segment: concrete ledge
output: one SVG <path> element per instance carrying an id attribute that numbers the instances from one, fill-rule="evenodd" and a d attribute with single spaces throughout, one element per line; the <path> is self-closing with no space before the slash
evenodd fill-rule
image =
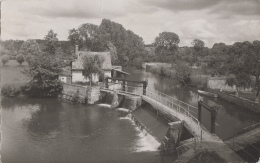
<path id="1" fill-rule="evenodd" d="M 213 93 L 217 93 L 219 98 L 227 101 L 242 107 L 248 110 L 252 111 L 256 113 L 260 113 L 260 104 L 255 103 L 250 101 L 246 99 L 241 98 L 233 95 L 231 95 L 227 93 L 218 91 L 219 90 L 215 90 L 208 88 L 207 89 L 208 91 Z"/>

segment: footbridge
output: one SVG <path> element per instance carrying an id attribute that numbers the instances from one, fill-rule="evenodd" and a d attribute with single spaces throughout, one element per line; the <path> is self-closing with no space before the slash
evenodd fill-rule
<path id="1" fill-rule="evenodd" d="M 153 89 L 147 87 L 147 81 L 141 81 L 136 83 L 140 83 L 143 86 L 129 86 L 124 84 L 121 88 L 116 89 L 112 88 L 111 89 L 107 83 L 99 89 L 106 92 L 109 91 L 116 91 L 120 94 L 122 94 L 141 97 L 142 100 L 150 104 L 156 109 L 157 113 L 162 115 L 170 119 L 177 119 L 184 122 L 185 127 L 187 128 L 194 137 L 181 143 L 179 148 L 185 148 L 190 149 L 178 158 L 175 162 L 185 162 L 189 160 L 198 153 L 198 149 L 206 149 L 211 151 L 215 151 L 218 155 L 228 162 L 245 162 L 238 155 L 215 134 L 214 125 L 215 127 L 216 110 L 203 105 L 203 103 L 199 101 L 199 108 L 193 106 Z M 201 124 L 200 120 L 201 108 L 205 108 L 211 112 L 211 130 L 209 131 Z"/>

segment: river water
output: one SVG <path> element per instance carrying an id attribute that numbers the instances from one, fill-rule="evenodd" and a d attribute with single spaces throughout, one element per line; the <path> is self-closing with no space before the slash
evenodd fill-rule
<path id="1" fill-rule="evenodd" d="M 148 80 L 148 88 L 151 88 L 171 96 L 191 105 L 198 107 L 198 101 L 201 100 L 210 106 L 218 106 L 219 108 L 217 115 L 215 129 L 217 134 L 220 138 L 224 140 L 233 137 L 233 131 L 239 129 L 243 128 L 256 123 L 260 121 L 259 115 L 257 115 L 234 104 L 232 104 L 223 100 L 216 98 L 205 97 L 198 95 L 196 88 L 192 87 L 184 87 L 180 85 L 177 81 L 164 77 L 153 74 L 144 70 L 139 69 L 131 67 L 124 67 L 122 70 L 132 74 L 126 78 L 133 80 Z M 204 109 L 202 112 L 202 122 L 203 126 L 207 128 L 210 132 L 210 112 Z M 137 86 L 138 84 L 127 83 L 130 85 Z M 197 113 L 197 109 L 192 109 L 193 112 Z M 194 115 L 197 116 L 197 114 Z"/>
<path id="2" fill-rule="evenodd" d="M 94 105 L 90 106 L 63 101 L 56 99 L 33 99 L 25 97 L 17 97 L 15 98 L 2 98 L 2 145 L 1 156 L 2 162 L 6 163 L 27 162 L 25 163 L 46 162 L 50 163 L 55 162 L 153 162 L 172 162 L 175 156 L 161 156 L 157 150 L 158 144 L 153 137 L 144 135 L 128 117 L 124 109 L 112 110 L 106 106 Z M 212 105 L 217 105 L 221 106 L 217 116 L 216 134 L 225 139 L 231 136 L 234 129 L 240 128 L 255 123 L 258 118 L 256 115 L 237 106 L 217 99 L 208 99 L 198 96 L 196 88 L 182 87 L 172 80 L 151 74 L 151 73 L 133 68 L 123 68 L 132 75 L 129 77 L 133 80 L 141 80 L 148 79 L 148 86 L 184 101 L 192 105 L 197 106 L 197 101 L 201 99 Z M 203 124 L 209 129 L 209 113 L 204 111 L 202 117 Z"/>
<path id="3" fill-rule="evenodd" d="M 123 109 L 117 110 L 112 110 L 105 106 L 94 105 L 90 106 L 63 101 L 56 99 L 32 99 L 24 97 L 19 97 L 15 98 L 2 98 L 2 105 L 3 108 L 2 113 L 2 162 L 7 163 L 18 163 L 22 162 L 29 163 L 44 162 L 48 163 L 55 162 L 71 162 L 75 163 L 84 162 L 170 162 L 175 158 L 167 156 L 161 156 L 157 150 L 159 144 L 153 137 L 144 135 L 127 116 L 128 113 Z"/>

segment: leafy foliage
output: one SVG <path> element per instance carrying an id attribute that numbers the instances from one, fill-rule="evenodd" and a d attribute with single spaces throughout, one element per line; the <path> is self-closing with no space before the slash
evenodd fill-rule
<path id="1" fill-rule="evenodd" d="M 58 74 L 61 72 L 60 61 L 56 58 L 50 55 L 45 55 L 41 54 L 41 55 L 34 56 L 33 61 L 32 59 L 30 63 L 29 61 L 29 68 L 26 69 L 22 72 L 31 78 L 31 81 L 27 84 L 22 87 L 22 92 L 26 95 L 33 97 L 56 97 L 60 93 L 62 89 L 62 85 L 59 79 L 58 78 Z"/>
<path id="2" fill-rule="evenodd" d="M 182 84 L 186 85 L 190 82 L 191 68 L 185 64 L 180 62 L 175 66 L 176 72 L 176 79 L 180 81 Z"/>
<path id="3" fill-rule="evenodd" d="M 99 76 L 102 72 L 102 67 L 104 60 L 105 59 L 100 56 L 97 55 L 93 56 L 84 56 L 83 59 L 83 69 L 84 67 L 83 74 L 84 76 L 89 79 L 90 83 L 91 86 L 92 83 L 92 78 L 93 74 L 98 74 Z"/>
<path id="4" fill-rule="evenodd" d="M 5 55 L 1 57 L 1 61 L 4 66 L 10 59 L 10 56 L 9 55 Z"/>
<path id="5" fill-rule="evenodd" d="M 21 46 L 19 53 L 24 55 L 25 56 L 30 55 L 34 56 L 40 54 L 41 52 L 41 50 L 38 43 L 34 40 L 28 40 L 24 42 L 23 43 Z"/>
<path id="6" fill-rule="evenodd" d="M 44 38 L 45 42 L 44 40 L 45 47 L 44 51 L 48 53 L 49 54 L 50 54 L 54 55 L 59 48 L 60 46 L 60 42 L 59 42 L 57 37 L 57 33 L 53 33 L 55 32 L 51 29 Z"/>
<path id="7" fill-rule="evenodd" d="M 156 47 L 163 47 L 170 50 L 176 50 L 176 47 L 179 47 L 177 46 L 180 41 L 179 36 L 176 34 L 172 32 L 163 32 L 161 33 L 160 33 L 158 37 L 155 38 L 155 43 Z"/>
<path id="8" fill-rule="evenodd" d="M 16 56 L 16 61 L 21 65 L 25 60 L 24 56 L 21 54 L 20 54 Z"/>
<path id="9" fill-rule="evenodd" d="M 18 96 L 21 92 L 20 88 L 14 85 L 6 85 L 2 86 L 1 90 L 1 94 L 6 97 L 14 97 Z"/>

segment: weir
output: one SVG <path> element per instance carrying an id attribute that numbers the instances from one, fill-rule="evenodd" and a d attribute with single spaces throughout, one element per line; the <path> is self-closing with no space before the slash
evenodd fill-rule
<path id="1" fill-rule="evenodd" d="M 182 154 L 184 148 L 185 153 L 181 155 L 177 161 L 190 159 L 192 157 L 197 153 L 197 149 L 207 148 L 207 150 L 214 151 L 223 159 L 228 162 L 242 162 L 244 161 L 216 135 L 214 133 L 214 128 L 216 115 L 216 111 L 212 109 L 212 119 L 211 132 L 201 125 L 200 120 L 195 117 L 199 109 L 155 90 L 150 89 L 146 89 L 147 83 L 143 82 L 145 86 L 143 90 L 140 91 L 140 87 L 138 88 L 128 86 L 124 85 L 123 89 L 117 90 L 119 95 L 121 95 L 132 98 L 134 99 L 130 109 L 132 113 L 133 117 L 137 124 L 144 127 L 150 134 L 157 138 L 157 140 L 162 142 L 160 149 L 164 149 L 160 151 L 165 152 L 165 148 L 170 153 L 177 151 L 179 154 L 179 148 Z M 154 110 L 157 116 L 157 118 L 160 114 L 163 120 L 164 118 L 166 123 L 160 123 L 160 120 L 156 118 L 146 110 L 148 108 L 142 108 L 142 104 L 147 103 L 151 106 L 149 110 Z M 187 137 L 183 142 L 182 133 L 185 130 L 190 132 L 191 137 Z M 113 92 L 115 91 L 108 88 L 100 88 L 101 92 Z M 199 104 L 204 107 L 206 107 L 201 103 Z M 211 111 L 211 108 L 205 108 Z M 158 127 L 154 124 L 157 123 Z M 168 121 L 168 127 L 166 124 Z M 158 130 L 159 132 L 155 131 Z"/>

